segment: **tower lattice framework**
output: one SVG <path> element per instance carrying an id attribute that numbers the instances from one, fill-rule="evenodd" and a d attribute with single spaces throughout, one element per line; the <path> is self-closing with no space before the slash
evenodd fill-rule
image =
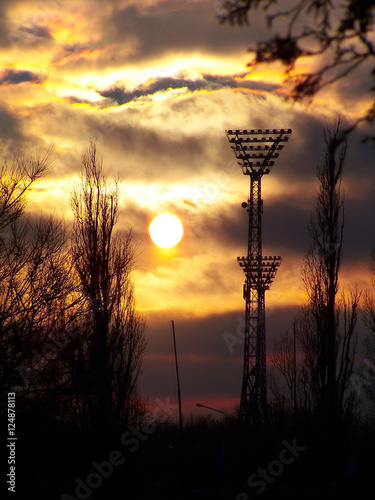
<path id="1" fill-rule="evenodd" d="M 261 180 L 264 175 L 269 174 L 271 169 L 292 132 L 291 129 L 255 129 L 250 130 L 226 130 L 228 140 L 242 169 L 244 175 L 250 175 L 250 194 L 248 202 L 241 205 L 247 209 L 249 218 L 248 223 L 248 253 L 246 257 L 237 257 L 238 262 L 245 274 L 245 281 L 243 292 L 245 303 L 244 364 L 240 408 L 240 420 L 244 423 L 266 422 L 267 416 L 266 345 L 265 314 L 265 293 L 270 287 L 281 261 L 281 257 L 262 257 L 262 224 L 263 202 L 261 195 Z"/>

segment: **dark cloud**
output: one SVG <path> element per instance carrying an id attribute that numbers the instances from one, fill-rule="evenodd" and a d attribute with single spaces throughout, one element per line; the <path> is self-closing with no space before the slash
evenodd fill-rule
<path id="1" fill-rule="evenodd" d="M 170 1 L 166 2 L 159 2 L 154 6 L 146 8 L 136 3 L 121 9 L 114 9 L 112 16 L 107 24 L 111 27 L 111 32 L 107 35 L 118 40 L 136 42 L 136 49 L 128 56 L 128 60 L 137 60 L 141 58 L 150 58 L 166 53 L 188 50 L 212 51 L 216 53 L 227 54 L 235 50 L 241 50 L 245 53 L 250 43 L 250 32 L 248 28 L 234 28 L 228 25 L 220 25 L 212 2 L 203 1 L 199 2 L 183 2 Z M 261 24 L 253 23 L 251 34 L 253 36 L 261 33 Z"/>
<path id="2" fill-rule="evenodd" d="M 52 59 L 52 62 L 57 64 L 61 66 L 79 66 L 81 71 L 83 71 L 83 67 L 88 65 L 89 67 L 92 63 L 92 61 L 86 59 L 97 51 L 100 53 L 101 50 L 100 43 L 98 47 L 94 46 L 90 46 L 86 44 L 83 45 L 79 44 L 75 44 L 73 45 L 67 45 L 59 47 Z M 105 63 L 106 62 L 102 61 L 101 67 L 105 67 Z"/>
<path id="3" fill-rule="evenodd" d="M 301 207 L 300 200 L 291 197 L 270 199 L 264 198 L 264 210 L 262 221 L 263 254 L 281 255 L 283 259 L 287 259 L 297 254 L 303 256 L 309 249 L 311 239 L 308 230 L 308 225 L 315 208 L 315 201 L 316 197 L 312 197 L 309 204 Z M 344 250 L 344 265 L 367 262 L 372 247 L 375 243 L 375 223 L 369 224 L 368 214 L 375 214 L 375 199 L 372 195 L 373 188 L 359 198 L 351 198 L 343 193 L 345 221 L 343 246 Z M 247 234 L 248 216 L 246 211 L 239 205 L 226 206 L 222 214 L 210 216 L 200 213 L 196 217 L 197 221 L 192 220 L 193 232 L 193 237 L 197 242 L 204 238 L 211 242 L 215 249 L 215 245 L 228 249 L 228 253 L 238 251 L 241 247 L 245 256 L 247 249 Z M 318 183 L 317 185 L 316 196 L 318 195 Z"/>
<path id="4" fill-rule="evenodd" d="M 37 25 L 26 26 L 21 24 L 18 18 L 11 19 L 8 12 L 9 7 L 14 8 L 18 5 L 25 3 L 24 0 L 1 0 L 0 5 L 0 47 L 12 47 L 16 48 L 19 46 L 36 46 L 44 42 L 53 38 L 50 33 L 48 27 Z M 49 12 L 54 12 L 61 7 L 58 1 L 53 2 L 53 0 L 47 1 L 41 1 L 29 0 L 29 4 L 34 2 L 34 9 L 35 13 L 39 13 L 40 18 L 47 17 Z"/>
<path id="5" fill-rule="evenodd" d="M 231 175 L 242 175 L 238 166 L 238 173 L 225 173 L 225 166 L 234 156 L 226 139 L 224 129 L 210 125 L 205 134 L 187 137 L 180 134 L 181 130 L 177 129 L 175 134 L 169 131 L 137 127 L 134 118 L 143 111 L 134 109 L 125 109 L 122 122 L 116 123 L 106 138 L 106 147 L 115 150 L 121 149 L 127 158 L 134 158 L 134 169 L 130 160 L 126 175 L 155 181 L 168 178 L 172 182 L 182 178 L 186 179 L 187 192 L 195 193 L 195 184 L 189 185 L 189 174 L 201 174 L 202 184 L 197 196 L 182 198 L 178 208 L 190 227 L 192 241 L 206 241 L 239 255 L 239 247 L 246 253 L 247 231 L 247 214 L 239 204 L 248 198 L 248 178 L 243 177 L 242 199 L 222 207 L 222 211 L 210 209 L 207 214 L 203 210 L 190 210 L 199 208 L 202 196 L 210 197 L 211 191 L 204 188 L 212 183 L 217 193 L 231 184 Z M 285 259 L 307 253 L 310 241 L 307 227 L 314 209 L 319 187 L 315 169 L 324 159 L 325 146 L 324 133 L 326 126 L 335 127 L 335 122 L 327 123 L 300 108 L 295 108 L 293 115 L 288 114 L 288 122 L 283 125 L 294 129 L 291 137 L 270 175 L 263 178 L 264 203 L 263 234 L 264 254 L 280 255 Z M 350 135 L 344 178 L 347 199 L 345 208 L 344 254 L 346 264 L 367 261 L 372 242 L 370 236 L 375 230 L 368 216 L 375 211 L 372 194 L 374 187 L 371 181 L 365 181 L 372 169 L 374 152 L 372 143 L 362 144 L 363 135 L 359 131 Z M 249 94 L 249 126 L 270 127 L 269 110 L 271 103 Z M 204 94 L 194 94 L 186 99 L 172 102 L 171 108 L 176 114 L 176 122 L 180 115 L 186 117 L 203 108 L 205 101 Z M 282 181 L 286 191 L 273 197 L 267 194 L 268 182 Z M 161 79 L 154 83 L 152 89 L 163 88 L 173 80 L 180 84 L 186 80 Z M 276 127 L 284 118 L 275 107 L 275 118 Z M 358 194 L 360 178 L 369 192 Z M 220 107 L 223 103 L 211 93 L 210 99 Z M 263 116 L 257 112 L 262 106 L 265 110 Z M 222 80 L 228 84 L 226 77 Z"/>
<path id="6" fill-rule="evenodd" d="M 8 47 L 10 43 L 10 41 L 8 37 L 8 28 L 6 23 L 3 17 L 2 11 L 0 6 L 0 47 Z"/>
<path id="7" fill-rule="evenodd" d="M 207 90 L 211 91 L 229 88 L 245 88 L 254 89 L 271 90 L 277 87 L 276 85 L 267 85 L 249 80 L 238 80 L 235 75 L 231 77 L 225 76 L 204 74 L 202 78 L 194 80 L 193 79 L 166 77 L 160 78 L 147 85 L 140 85 L 131 91 L 127 91 L 124 87 L 116 86 L 106 90 L 97 92 L 103 97 L 110 98 L 119 105 L 147 97 L 161 91 L 185 88 L 192 92 L 199 90 Z"/>
<path id="8" fill-rule="evenodd" d="M 18 141 L 23 139 L 23 134 L 19 123 L 16 117 L 8 108 L 5 104 L 0 103 L 0 142 L 3 141 L 7 144 L 10 140 L 10 145 L 17 145 Z"/>
<path id="9" fill-rule="evenodd" d="M 344 215 L 343 260 L 343 264 L 352 264 L 359 263 L 364 264 L 368 267 L 370 259 L 370 254 L 371 250 L 375 244 L 375 225 L 373 217 L 368 216 L 375 213 L 375 206 L 374 187 L 369 193 L 365 194 L 359 199 L 350 199 L 345 200 Z"/>
<path id="10" fill-rule="evenodd" d="M 366 141 L 367 133 L 358 129 L 349 134 L 347 148 L 347 153 L 344 168 L 344 178 L 349 175 L 358 178 L 369 175 L 369 172 L 373 172 L 374 168 L 374 143 L 371 141 Z M 374 175 L 370 175 L 371 179 L 373 179 Z M 343 129 L 348 124 L 344 124 Z"/>
<path id="11" fill-rule="evenodd" d="M 279 199 L 272 203 L 264 199 L 263 229 L 263 237 L 264 247 L 268 249 L 273 255 L 278 255 L 282 252 L 288 255 L 296 252 L 302 254 L 307 252 L 309 244 L 307 229 L 313 207 L 309 208 L 300 206 L 297 201 Z"/>
<path id="12" fill-rule="evenodd" d="M 18 3 L 17 0 L 13 2 L 10 0 L 1 0 L 0 5 L 0 47 L 8 48 L 12 42 L 12 30 L 9 25 L 9 21 L 7 13 L 7 8 L 11 3 Z"/>
<path id="13" fill-rule="evenodd" d="M 241 387 L 243 363 L 243 344 L 241 337 L 244 318 L 244 303 L 242 299 L 242 290 L 238 289 L 239 305 L 239 311 L 220 313 L 220 303 L 217 312 L 203 318 L 174 316 L 178 349 L 181 389 L 186 397 L 198 395 L 227 394 L 239 398 Z M 175 379 L 173 349 L 169 318 L 160 314 L 150 313 L 146 316 L 150 326 L 147 332 L 148 343 L 141 382 L 142 392 L 151 395 L 174 395 L 174 384 Z M 267 346 L 270 353 L 272 351 L 274 339 L 286 330 L 290 329 L 294 318 L 299 309 L 294 307 L 271 309 L 267 310 Z M 238 338 L 238 343 L 233 344 L 233 348 L 231 352 L 225 339 L 227 335 Z M 157 372 L 159 377 L 154 377 Z"/>
<path id="14" fill-rule="evenodd" d="M 287 254 L 304 253 L 308 250 L 308 235 L 307 228 L 311 213 L 309 208 L 300 207 L 297 200 L 291 200 L 279 199 L 272 203 L 265 197 L 264 202 L 264 212 L 262 220 L 263 248 L 268 250 L 265 254 L 279 255 L 282 251 Z M 229 252 L 234 252 L 241 248 L 243 249 L 242 255 L 246 255 L 247 249 L 248 215 L 246 210 L 239 204 L 227 205 L 223 209 L 223 213 L 219 213 L 207 215 L 200 213 L 189 222 L 193 228 L 193 238 L 198 241 L 206 239 L 216 245 L 227 248 Z M 244 188 L 244 200 L 248 196 Z"/>
<path id="15" fill-rule="evenodd" d="M 244 322 L 244 303 L 241 289 L 238 289 L 239 309 L 233 312 L 220 313 L 220 304 L 218 304 L 218 312 L 202 318 L 180 316 L 174 312 L 175 329 L 177 342 L 181 389 L 183 402 L 190 398 L 207 396 L 207 398 L 220 395 L 240 399 L 243 364 L 243 343 L 240 336 Z M 177 393 L 173 345 L 170 320 L 170 314 L 150 313 L 146 316 L 149 326 L 146 333 L 148 342 L 140 382 L 142 393 L 152 397 L 175 397 Z M 267 355 L 272 353 L 275 340 L 286 331 L 292 332 L 293 322 L 300 311 L 299 306 L 277 307 L 273 308 L 269 306 L 272 299 L 272 288 L 266 297 Z M 358 355 L 363 355 L 361 346 L 366 333 L 361 322 L 358 329 L 359 338 L 358 347 Z M 225 340 L 225 334 L 229 334 L 228 339 L 233 342 L 231 352 Z M 204 404 L 204 400 L 196 401 Z M 297 345 L 297 351 L 301 348 Z"/>
<path id="16" fill-rule="evenodd" d="M 69 104 L 88 104 L 92 106 L 94 106 L 98 103 L 95 103 L 89 100 L 85 99 L 78 98 L 74 96 L 69 96 L 64 98 L 65 99 L 63 100 Z"/>
<path id="17" fill-rule="evenodd" d="M 173 89 L 178 89 L 187 87 L 190 91 L 200 90 L 206 88 L 207 88 L 207 82 L 203 80 L 197 80 L 195 81 L 187 79 L 181 79 L 165 77 L 166 78 L 160 78 L 148 85 L 142 85 L 137 87 L 132 91 L 126 91 L 126 89 L 122 87 L 114 87 L 110 89 L 97 92 L 103 97 L 110 98 L 119 105 L 155 94 L 157 92 Z"/>
<path id="18" fill-rule="evenodd" d="M 70 45 L 64 46 L 64 51 L 71 53 L 80 53 L 85 50 L 87 50 L 90 48 L 86 46 L 82 46 L 78 44 L 73 44 L 75 45 Z"/>
<path id="19" fill-rule="evenodd" d="M 19 84 L 25 82 L 40 83 L 44 80 L 38 75 L 30 71 L 26 70 L 4 69 L 0 74 L 0 85 L 15 84 L 13 85 Z"/>
<path id="20" fill-rule="evenodd" d="M 207 240 L 222 247 L 235 248 L 245 244 L 247 240 L 247 219 L 244 211 L 239 204 L 232 205 L 223 207 L 223 213 L 207 214 L 198 212 L 193 216 L 191 216 L 190 224 L 193 232 L 193 238 L 197 240 Z"/>
<path id="21" fill-rule="evenodd" d="M 51 39 L 49 40 L 53 39 L 53 37 L 50 32 L 50 31 L 47 26 L 44 26 L 34 25 L 29 27 L 27 26 L 23 26 L 19 27 L 20 31 L 28 34 L 38 38 Z"/>
<path id="22" fill-rule="evenodd" d="M 112 123 L 98 120 L 92 117 L 87 118 L 87 129 L 91 131 L 91 135 L 103 135 L 103 154 L 107 151 L 113 158 L 113 151 L 116 151 L 121 159 L 121 167 L 120 174 L 125 175 L 127 179 L 144 177 L 147 181 L 164 179 L 175 180 L 182 176 L 186 177 L 186 165 L 189 165 L 189 172 L 199 172 L 202 168 L 202 158 L 208 163 L 207 152 L 204 138 L 197 136 L 182 136 L 179 129 L 174 134 L 147 128 L 140 123 L 136 125 L 128 121 L 126 115 L 120 122 Z M 133 118 L 131 111 L 128 118 Z M 136 110 L 136 116 L 140 113 Z"/>
<path id="23" fill-rule="evenodd" d="M 48 27 L 39 25 L 19 25 L 16 23 L 11 23 L 6 28 L 8 33 L 7 35 L 8 43 L 12 45 L 15 48 L 20 50 L 25 49 L 33 49 L 40 50 L 40 47 L 53 41 L 54 39 Z"/>

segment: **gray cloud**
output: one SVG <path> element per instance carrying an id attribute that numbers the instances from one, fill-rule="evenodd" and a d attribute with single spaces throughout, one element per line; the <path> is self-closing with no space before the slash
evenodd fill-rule
<path id="1" fill-rule="evenodd" d="M 237 337 L 244 319 L 244 303 L 242 299 L 242 289 L 238 291 L 240 308 L 236 311 L 222 314 L 218 312 L 202 318 L 184 317 L 174 314 L 179 363 L 181 390 L 183 401 L 196 396 L 209 398 L 224 396 L 230 398 L 240 398 L 243 363 L 243 343 L 233 344 L 232 354 L 223 338 L 224 332 Z M 169 318 L 157 313 L 149 313 L 147 317 L 148 323 L 146 357 L 143 364 L 144 368 L 140 381 L 142 392 L 151 396 L 165 396 L 174 397 L 176 393 L 173 346 Z M 271 308 L 267 306 L 272 295 L 272 290 L 266 299 L 267 351 L 268 355 L 273 351 L 274 341 L 285 331 L 292 332 L 292 324 L 301 309 L 297 306 Z M 362 323 L 359 323 L 359 354 L 361 354 L 361 344 L 366 333 Z M 204 400 L 196 401 L 205 404 Z"/>
<path id="2" fill-rule="evenodd" d="M 0 103 L 0 139 L 11 146 L 16 146 L 19 141 L 23 139 L 23 134 L 19 122 L 16 117 L 8 108 L 5 104 Z M 3 155 L 6 152 L 2 151 Z"/>
<path id="3" fill-rule="evenodd" d="M 205 89 L 211 91 L 228 88 L 244 88 L 253 89 L 272 90 L 278 87 L 277 85 L 267 85 L 249 80 L 237 80 L 235 75 L 230 77 L 226 76 L 203 74 L 203 78 L 195 80 L 183 78 L 163 77 L 147 85 L 140 85 L 131 91 L 127 91 L 124 87 L 117 86 L 101 91 L 96 91 L 103 97 L 108 98 L 120 105 L 152 95 L 158 92 L 173 89 L 187 88 L 192 92 Z M 244 76 L 244 74 L 236 76 Z"/>
<path id="4" fill-rule="evenodd" d="M 370 253 L 372 248 L 375 244 L 375 227 L 372 215 L 369 219 L 369 214 L 375 214 L 375 207 L 374 186 L 369 194 L 363 196 L 361 200 L 352 199 L 345 202 L 345 220 L 343 244 L 344 248 L 343 255 L 343 264 L 358 263 L 365 263 L 367 268 L 370 260 Z"/>
<path id="5" fill-rule="evenodd" d="M 2 11 L 0 6 L 0 47 L 7 47 L 10 43 L 8 36 L 8 28 L 4 19 L 2 16 Z"/>
<path id="6" fill-rule="evenodd" d="M 11 43 L 11 30 L 9 27 L 9 21 L 7 13 L 7 8 L 10 3 L 11 5 L 11 0 L 2 0 L 0 3 L 0 47 L 8 48 Z M 16 0 L 14 3 L 18 2 Z"/>
<path id="7" fill-rule="evenodd" d="M 130 41 L 136 40 L 136 48 L 133 53 L 128 55 L 128 60 L 136 60 L 140 58 L 151 58 L 164 53 L 198 49 L 211 51 L 217 53 L 227 54 L 235 50 L 241 50 L 246 51 L 250 42 L 250 37 L 261 33 L 262 23 L 253 23 L 253 28 L 251 32 L 246 28 L 234 28 L 228 25 L 220 25 L 212 2 L 205 1 L 195 2 L 187 2 L 166 1 L 160 2 L 155 6 L 143 8 L 138 4 L 133 4 L 121 9 L 115 8 L 107 25 L 112 28 L 107 37 L 113 37 L 117 40 Z"/>
<path id="8" fill-rule="evenodd" d="M 140 122 L 137 126 L 134 122 L 134 117 L 131 111 L 128 116 L 131 120 L 127 119 L 126 114 L 120 122 L 114 123 L 110 128 L 106 127 L 106 122 L 90 117 L 87 121 L 87 129 L 92 131 L 92 136 L 103 134 L 103 154 L 107 151 L 115 151 L 121 159 L 121 173 L 129 179 L 134 178 L 143 178 L 149 181 L 165 179 L 167 177 L 171 180 L 176 179 L 182 175 L 186 176 L 186 165 L 189 164 L 189 172 L 202 170 L 202 160 L 207 154 L 204 139 L 198 136 L 183 136 L 177 130 L 175 135 L 153 129 L 147 128 Z M 139 116 L 139 111 L 135 111 L 135 116 Z"/>
<path id="9" fill-rule="evenodd" d="M 32 25 L 34 26 L 20 26 L 19 29 L 20 31 L 28 34 L 38 38 L 42 38 L 51 40 L 53 37 L 50 32 L 49 28 L 46 26 Z"/>
<path id="10" fill-rule="evenodd" d="M 223 394 L 234 397 L 240 396 L 243 356 L 243 343 L 239 340 L 231 353 L 222 336 L 227 333 L 238 337 L 244 317 L 244 303 L 242 299 L 242 290 L 238 289 L 239 307 L 238 311 L 221 314 L 218 312 L 203 318 L 185 318 L 174 315 L 178 348 L 181 389 L 184 398 L 197 395 L 210 396 Z M 174 389 L 175 374 L 173 370 L 174 362 L 169 318 L 150 312 L 147 318 L 150 326 L 147 334 L 148 342 L 144 364 L 144 371 L 141 377 L 141 387 L 144 392 L 151 395 L 165 394 L 169 396 Z M 296 307 L 274 309 L 267 312 L 267 327 L 268 331 L 267 344 L 271 353 L 274 339 L 286 330 L 291 328 L 292 321 L 298 311 Z M 164 355 L 167 357 L 158 359 L 158 355 Z M 147 358 L 147 353 L 156 357 Z M 154 373 L 159 373 L 156 379 Z"/>
<path id="11" fill-rule="evenodd" d="M 80 98 L 73 96 L 68 96 L 64 98 L 64 101 L 68 103 L 69 104 L 88 104 L 94 106 L 97 104 L 89 100 Z"/>
<path id="12" fill-rule="evenodd" d="M 279 200 L 273 204 L 265 197 L 264 202 L 263 229 L 262 227 L 263 240 L 264 254 L 272 253 L 272 255 L 303 253 L 307 251 L 309 246 L 307 227 L 310 218 L 311 210 L 302 208 L 298 205 L 298 201 Z M 247 251 L 248 213 L 239 204 L 226 205 L 222 212 L 207 216 L 203 213 L 197 213 L 195 221 L 190 215 L 190 223 L 192 227 L 194 241 L 208 240 L 214 246 L 228 249 L 228 254 L 242 251 L 241 255 L 245 255 Z M 246 200 L 246 189 L 244 198 Z"/>
<path id="13" fill-rule="evenodd" d="M 17 70 L 9 68 L 4 70 L 0 74 L 0 85 L 9 84 L 14 84 L 14 85 L 26 82 L 40 83 L 44 80 L 40 76 L 33 72 L 26 70 Z"/>

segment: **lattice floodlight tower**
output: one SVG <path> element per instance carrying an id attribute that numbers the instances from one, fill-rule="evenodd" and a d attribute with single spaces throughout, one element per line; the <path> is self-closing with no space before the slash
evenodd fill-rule
<path id="1" fill-rule="evenodd" d="M 250 175 L 250 196 L 248 202 L 242 203 L 242 207 L 247 209 L 249 218 L 248 233 L 248 257 L 238 257 L 238 261 L 246 276 L 243 292 L 244 299 L 246 303 L 245 318 L 243 379 L 240 406 L 240 420 L 244 423 L 264 423 L 267 417 L 266 351 L 265 318 L 265 291 L 269 289 L 281 261 L 281 257 L 262 257 L 262 223 L 263 201 L 261 197 L 261 182 L 262 176 L 269 173 L 290 135 L 292 129 L 254 129 L 250 130 L 226 130 L 227 137 L 244 175 Z"/>

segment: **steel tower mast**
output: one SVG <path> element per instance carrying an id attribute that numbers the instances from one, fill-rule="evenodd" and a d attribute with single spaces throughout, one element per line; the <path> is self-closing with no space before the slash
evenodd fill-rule
<path id="1" fill-rule="evenodd" d="M 237 257 L 238 262 L 245 274 L 245 282 L 243 290 L 244 299 L 246 303 L 245 314 L 245 329 L 244 362 L 242 388 L 240 406 L 240 420 L 244 423 L 264 423 L 267 418 L 266 344 L 265 319 L 265 291 L 269 289 L 274 278 L 281 261 L 281 257 L 262 257 L 262 224 L 263 202 L 261 195 L 261 180 L 263 175 L 270 173 L 270 169 L 274 164 L 274 159 L 278 158 L 291 133 L 291 129 L 254 129 L 250 130 L 227 130 L 226 134 L 244 175 L 250 175 L 250 196 L 248 202 L 242 203 L 242 207 L 247 209 L 249 217 L 248 230 L 248 252 L 247 257 Z"/>

